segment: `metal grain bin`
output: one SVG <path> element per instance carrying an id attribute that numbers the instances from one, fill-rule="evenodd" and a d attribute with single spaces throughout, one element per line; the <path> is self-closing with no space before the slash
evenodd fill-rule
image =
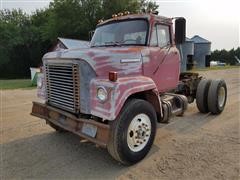
<path id="1" fill-rule="evenodd" d="M 185 43 L 181 44 L 181 46 L 178 46 L 178 50 L 179 49 L 181 53 L 182 51 L 181 58 L 181 72 L 185 72 L 184 71 L 192 69 L 193 64 L 192 59 L 192 58 L 194 54 L 194 43 L 191 39 L 187 38 L 186 39 Z"/>
<path id="2" fill-rule="evenodd" d="M 190 39 L 194 42 L 194 54 L 193 59 L 196 63 L 196 67 L 199 68 L 203 68 L 209 66 L 210 66 L 210 62 L 211 48 L 211 42 L 197 35 L 196 35 Z"/>

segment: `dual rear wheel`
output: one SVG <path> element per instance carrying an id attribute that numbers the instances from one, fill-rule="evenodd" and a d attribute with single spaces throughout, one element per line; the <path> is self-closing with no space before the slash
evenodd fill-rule
<path id="1" fill-rule="evenodd" d="M 202 79 L 198 85 L 196 95 L 196 103 L 198 108 L 200 112 L 205 113 L 211 112 L 213 114 L 220 114 L 224 109 L 226 103 L 227 97 L 227 89 L 225 81 L 221 79 L 217 80 L 214 80 Z"/>

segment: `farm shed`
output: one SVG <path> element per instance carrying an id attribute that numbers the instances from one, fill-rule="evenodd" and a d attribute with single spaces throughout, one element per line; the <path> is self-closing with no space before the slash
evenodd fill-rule
<path id="1" fill-rule="evenodd" d="M 71 49 L 84 48 L 88 48 L 90 43 L 89 41 L 79 40 L 74 39 L 60 38 L 61 37 L 57 38 L 57 42 L 54 45 L 50 50 L 51 51 L 57 51 L 63 49 Z"/>

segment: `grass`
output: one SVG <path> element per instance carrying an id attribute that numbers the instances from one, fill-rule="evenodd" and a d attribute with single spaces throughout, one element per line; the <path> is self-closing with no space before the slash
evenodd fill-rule
<path id="1" fill-rule="evenodd" d="M 197 68 L 192 70 L 190 70 L 194 72 L 195 71 L 202 71 L 217 70 L 221 70 L 228 69 L 239 68 L 240 70 L 240 66 L 232 66 L 229 65 L 225 66 L 215 66 L 204 68 L 200 69 L 202 68 L 198 69 Z"/>
<path id="2" fill-rule="evenodd" d="M 30 79 L 14 79 L 12 80 L 0 80 L 0 90 L 13 89 L 32 89 L 36 87 L 34 86 L 33 86 Z"/>

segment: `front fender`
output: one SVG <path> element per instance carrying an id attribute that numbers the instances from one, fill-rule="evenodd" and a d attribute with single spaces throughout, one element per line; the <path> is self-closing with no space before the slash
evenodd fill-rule
<path id="1" fill-rule="evenodd" d="M 92 80 L 90 85 L 91 87 L 91 114 L 98 117 L 102 118 L 105 120 L 114 120 L 118 115 L 128 97 L 136 93 L 145 91 L 149 90 L 153 90 L 156 91 L 157 89 L 155 84 L 152 79 L 144 76 L 135 76 L 133 77 L 128 77 L 120 78 L 115 82 L 110 81 L 107 79 L 101 79 L 97 78 Z M 104 103 L 99 101 L 97 97 L 97 90 L 99 86 L 105 87 L 108 93 L 108 98 Z"/>

